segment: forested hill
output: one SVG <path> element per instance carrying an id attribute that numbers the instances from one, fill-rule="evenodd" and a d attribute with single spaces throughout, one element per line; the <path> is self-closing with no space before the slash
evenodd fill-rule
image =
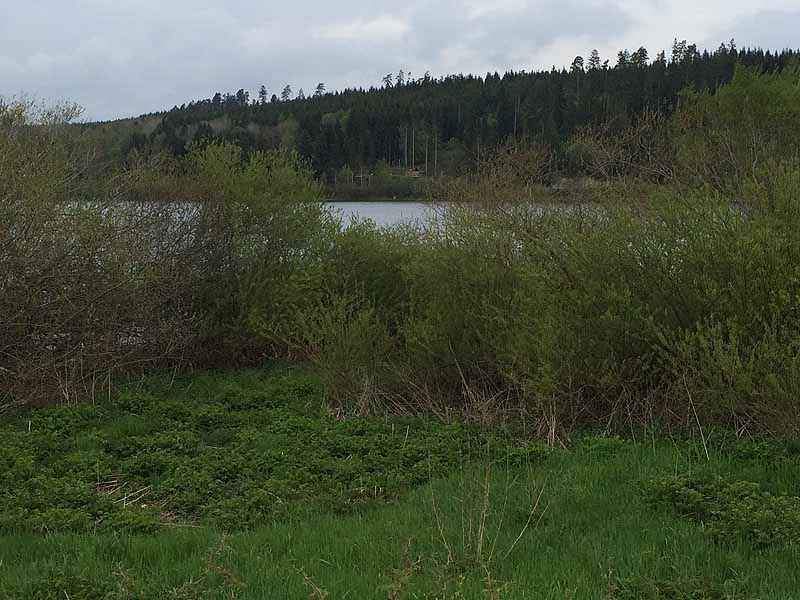
<path id="1" fill-rule="evenodd" d="M 613 61 L 605 60 L 594 50 L 588 59 L 578 56 L 569 67 L 550 71 L 493 73 L 485 76 L 455 75 L 434 79 L 428 74 L 418 79 L 402 72 L 384 77 L 379 87 L 328 93 L 321 83 L 313 94 L 293 96 L 290 86 L 283 87 L 279 97 L 263 86 L 257 99 L 242 90 L 235 94 L 216 93 L 212 98 L 192 102 L 165 112 L 113 124 L 116 150 L 124 157 L 132 151 L 163 148 L 181 156 L 190 144 L 219 140 L 234 140 L 245 149 L 294 148 L 313 165 L 318 174 L 331 176 L 343 168 L 370 168 L 380 161 L 429 173 L 451 173 L 470 165 L 482 151 L 512 137 L 532 139 L 558 148 L 578 127 L 601 124 L 622 128 L 644 110 L 672 111 L 683 89 L 712 90 L 732 79 L 737 62 L 766 71 L 779 70 L 800 55 L 797 51 L 770 52 L 759 49 L 738 50 L 733 42 L 721 45 L 715 52 L 699 51 L 696 46 L 676 41 L 669 55 L 662 51 L 652 58 L 646 49 L 619 52 Z"/>

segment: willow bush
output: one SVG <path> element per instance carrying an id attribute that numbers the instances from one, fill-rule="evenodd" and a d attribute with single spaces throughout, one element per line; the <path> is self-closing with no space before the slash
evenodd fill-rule
<path id="1" fill-rule="evenodd" d="M 477 211 L 456 207 L 444 227 L 428 230 L 422 243 L 402 245 L 388 233 L 361 231 L 341 272 L 351 274 L 347 285 L 329 287 L 318 303 L 298 311 L 311 355 L 326 380 L 332 401 L 343 411 L 384 410 L 455 412 L 479 420 L 525 415 L 545 433 L 580 426 L 626 427 L 657 423 L 694 427 L 698 422 L 751 430 L 778 429 L 796 431 L 800 424 L 798 347 L 800 343 L 800 243 L 796 234 L 800 204 L 799 172 L 790 172 L 774 185 L 766 204 L 784 209 L 755 209 L 746 214 L 712 195 L 665 193 L 645 209 L 594 207 L 569 211 L 553 208 L 535 212 L 523 206 Z"/>
<path id="2" fill-rule="evenodd" d="M 103 163 L 81 129 L 68 125 L 77 114 L 76 107 L 42 108 L 33 103 L 14 101 L 0 105 L 0 401 L 0 408 L 31 402 L 71 401 L 105 392 L 114 377 L 156 368 L 237 364 L 261 360 L 275 349 L 250 329 L 255 314 L 278 318 L 294 301 L 288 284 L 300 264 L 312 263 L 322 238 L 332 227 L 319 205 L 319 187 L 295 155 L 259 152 L 242 159 L 240 149 L 228 144 L 195 149 L 182 164 L 165 164 L 157 156 L 122 168 Z"/>
<path id="3" fill-rule="evenodd" d="M 93 159 L 92 152 L 66 123 L 77 114 L 74 108 L 41 109 L 33 103 L 13 102 L 0 106 L 0 271 L 3 275 L 0 297 L 0 397 L 4 405 L 30 401 L 45 403 L 58 399 L 70 401 L 107 386 L 112 369 L 126 369 L 179 351 L 192 315 L 175 302 L 175 310 L 164 310 L 165 299 L 173 296 L 180 263 L 164 259 L 174 252 L 173 239 L 158 235 L 165 219 L 160 207 L 120 204 L 129 174 L 105 172 Z"/>
<path id="4" fill-rule="evenodd" d="M 679 109 L 672 120 L 676 152 L 676 168 L 682 179 L 696 186 L 705 186 L 730 196 L 735 200 L 748 200 L 761 187 L 772 181 L 785 161 L 796 162 L 800 157 L 800 66 L 795 62 L 779 72 L 762 73 L 754 69 L 738 66 L 733 81 L 713 92 L 688 90 L 682 95 Z"/>

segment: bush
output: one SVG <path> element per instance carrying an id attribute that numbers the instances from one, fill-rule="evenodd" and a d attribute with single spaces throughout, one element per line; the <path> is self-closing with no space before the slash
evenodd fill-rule
<path id="1" fill-rule="evenodd" d="M 319 201 L 321 188 L 294 153 L 245 153 L 232 144 L 214 144 L 193 148 L 185 160 L 165 165 L 143 163 L 117 173 L 83 161 L 82 138 L 63 124 L 70 112 L 37 114 L 23 105 L 0 108 L 0 151 L 0 271 L 0 408 L 10 402 L 68 400 L 106 388 L 114 373 L 131 374 L 148 367 L 258 364 L 265 358 L 311 359 L 319 369 L 335 409 L 348 413 L 390 409 L 459 411 L 484 423 L 499 415 L 530 415 L 550 435 L 577 424 L 612 427 L 657 420 L 688 426 L 716 422 L 741 429 L 798 429 L 800 330 L 800 169 L 793 134 L 798 71 L 763 75 L 741 69 L 733 83 L 716 94 L 687 94 L 673 121 L 647 114 L 621 137 L 598 174 L 628 177 L 638 168 L 665 166 L 649 180 L 709 184 L 653 193 L 637 203 L 543 207 L 519 200 L 548 180 L 553 154 L 544 146 L 512 142 L 479 163 L 477 174 L 440 181 L 439 198 L 452 201 L 441 220 L 424 229 L 380 230 L 367 223 L 345 227 L 328 217 Z M 605 161 L 593 148 L 604 140 L 591 135 L 575 140 L 575 157 Z M 201 414 L 206 435 L 225 440 L 225 413 Z M 163 464 L 130 464 L 140 472 L 163 468 Z M 733 189 L 747 196 L 747 204 L 730 203 Z M 175 193 L 168 204 L 146 195 Z M 179 406 L 169 419 L 190 419 Z M 57 431 L 41 444 L 60 444 Z M 134 407 L 141 397 L 122 400 Z"/>
<path id="2" fill-rule="evenodd" d="M 764 73 L 738 65 L 732 83 L 712 92 L 685 91 L 681 99 L 680 108 L 675 115 L 673 121 L 677 158 L 677 170 L 682 178 L 696 185 L 705 186 L 729 194 L 747 194 L 747 187 L 767 184 L 783 161 L 797 161 L 800 151 L 800 66 L 795 64 L 773 73 Z"/>
<path id="3" fill-rule="evenodd" d="M 800 248 L 795 233 L 800 198 L 795 171 L 787 170 L 761 193 L 763 201 L 745 214 L 709 193 L 659 193 L 643 208 L 611 207 L 532 209 L 524 204 L 505 204 L 476 211 L 471 206 L 451 207 L 440 227 L 431 227 L 416 245 L 366 231 L 340 235 L 334 244 L 343 260 L 330 269 L 337 276 L 326 286 L 328 297 L 302 319 L 306 341 L 339 407 L 361 396 L 368 380 L 371 396 L 407 410 L 457 409 L 469 414 L 523 410 L 550 427 L 660 420 L 695 427 L 698 421 L 758 429 L 797 427 L 798 353 Z"/>
<path id="4" fill-rule="evenodd" d="M 600 127 L 589 127 L 581 129 L 571 137 L 565 148 L 565 156 L 569 170 L 575 174 L 586 174 L 594 178 L 607 181 L 622 178 L 637 178 L 660 183 L 673 181 L 675 174 L 675 150 L 672 136 L 670 119 L 662 113 L 651 111 L 645 111 L 637 117 L 635 123 L 617 130 L 610 124 Z"/>
<path id="5" fill-rule="evenodd" d="M 253 362 L 281 351 L 267 340 L 253 334 L 252 321 L 269 314 L 274 320 L 287 313 L 303 290 L 291 287 L 293 277 L 327 250 L 333 225 L 319 203 L 321 188 L 295 155 L 280 152 L 243 155 L 236 146 L 220 144 L 194 149 L 182 163 L 161 164 L 158 159 L 135 161 L 126 168 L 108 166 L 95 159 L 88 133 L 67 123 L 78 114 L 73 106 L 45 109 L 20 101 L 0 105 L 0 342 L 0 410 L 26 403 L 70 402 L 100 393 L 111 385 L 113 376 L 134 374 L 149 368 Z"/>

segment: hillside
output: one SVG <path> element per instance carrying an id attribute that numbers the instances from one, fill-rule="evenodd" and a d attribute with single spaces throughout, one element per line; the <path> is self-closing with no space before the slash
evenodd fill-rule
<path id="1" fill-rule="evenodd" d="M 333 182 L 339 173 L 373 168 L 376 164 L 419 171 L 423 174 L 453 174 L 473 166 L 483 152 L 510 138 L 523 138 L 552 146 L 557 151 L 575 131 L 585 126 L 602 125 L 612 131 L 622 129 L 644 111 L 673 112 L 683 89 L 713 90 L 731 80 L 737 63 L 770 72 L 781 69 L 799 54 L 795 51 L 770 52 L 759 49 L 737 49 L 733 40 L 710 53 L 676 40 L 669 56 L 661 51 L 652 61 L 646 48 L 619 52 L 614 61 L 604 60 L 594 50 L 589 58 L 576 57 L 570 67 L 546 71 L 489 73 L 485 76 L 451 75 L 436 79 L 427 74 L 415 79 L 401 71 L 397 76 L 387 75 L 380 86 L 327 93 L 321 83 L 314 95 L 294 98 L 288 85 L 281 94 L 282 100 L 263 86 L 258 99 L 250 99 L 248 92 L 218 93 L 159 114 L 99 125 L 113 148 L 115 158 L 125 159 L 130 153 L 164 149 L 177 156 L 184 155 L 192 143 L 202 145 L 213 140 L 234 141 L 246 150 L 293 148 L 312 165 L 317 174 Z"/>

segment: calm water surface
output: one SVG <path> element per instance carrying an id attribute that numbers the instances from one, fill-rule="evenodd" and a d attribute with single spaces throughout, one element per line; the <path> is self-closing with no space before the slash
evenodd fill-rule
<path id="1" fill-rule="evenodd" d="M 380 226 L 390 226 L 400 224 L 426 223 L 433 214 L 434 205 L 426 203 L 406 201 L 337 201 L 325 202 L 330 211 L 340 214 L 345 225 L 353 219 L 360 220 L 371 220 Z"/>

